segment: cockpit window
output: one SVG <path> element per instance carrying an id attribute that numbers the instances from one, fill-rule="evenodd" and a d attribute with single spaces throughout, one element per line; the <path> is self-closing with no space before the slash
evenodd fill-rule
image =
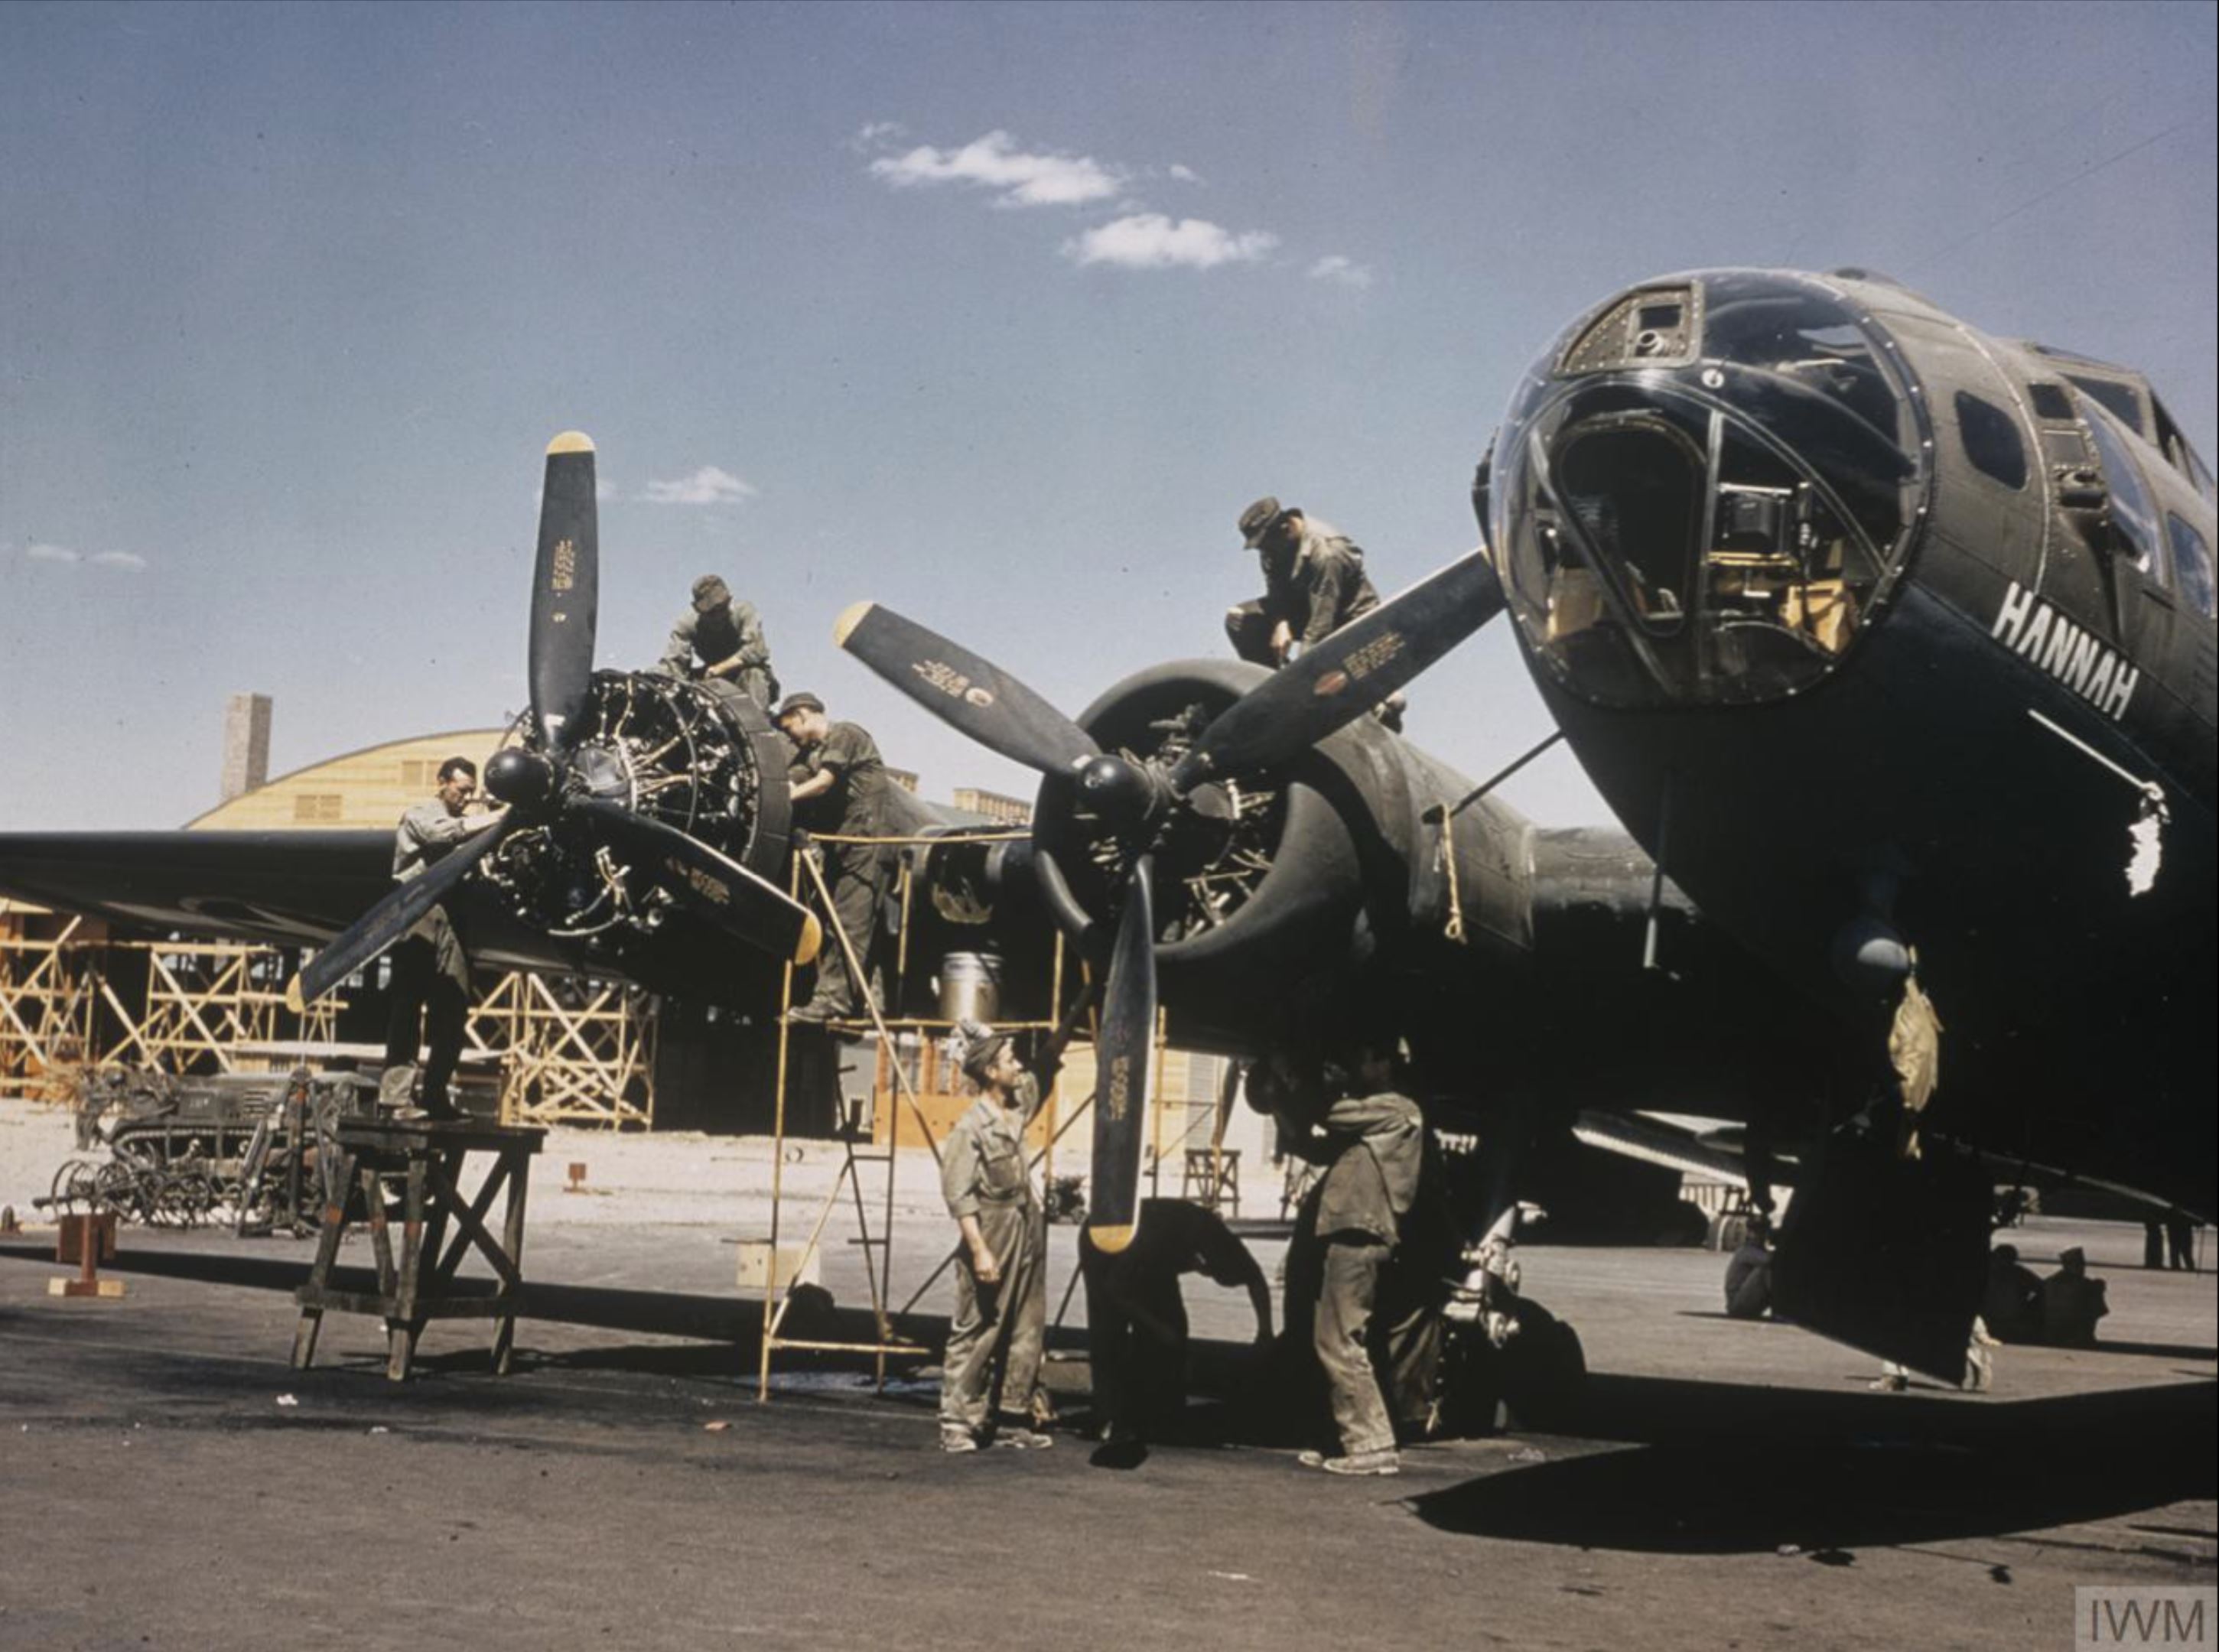
<path id="1" fill-rule="evenodd" d="M 1602 361 L 1582 348 L 1543 358 L 1514 401 L 1495 450 L 1490 534 L 1520 626 L 1569 687 L 1603 705 L 1769 700 L 1818 681 L 1846 649 L 1908 539 L 1927 471 L 1910 386 L 1885 335 L 1822 283 L 1764 271 L 1705 274 L 1692 288 L 1701 333 L 1683 362 Z M 1607 319 L 1660 290 L 1650 287 L 1601 312 Z"/>
<path id="2" fill-rule="evenodd" d="M 2078 374 L 2067 374 L 2071 382 L 2106 408 L 2136 434 L 2147 436 L 2149 431 L 2139 395 L 2132 387 L 2115 381 Z"/>
<path id="3" fill-rule="evenodd" d="M 2179 592 L 2198 614 L 2207 619 L 2215 618 L 2215 578 L 2211 551 L 2200 533 L 2177 514 L 2168 512 L 2166 519 Z"/>
<path id="4" fill-rule="evenodd" d="M 2107 410 L 2084 401 L 2082 410 L 2097 445 L 2109 493 L 2110 518 L 2119 541 L 2121 558 L 2148 579 L 2161 585 L 2168 583 L 2155 509 L 2123 435 Z"/>
<path id="5" fill-rule="evenodd" d="M 1708 306 L 1702 343 L 1703 356 L 1762 368 L 1848 407 L 1890 444 L 1899 439 L 1898 400 L 1891 374 L 1881 366 L 1874 343 L 1844 304 L 1829 293 L 1759 276 L 1722 277 L 1707 283 Z"/>
<path id="6" fill-rule="evenodd" d="M 2028 474 L 2026 450 L 2016 419 L 2009 412 L 1969 392 L 1959 391 L 1954 400 L 1960 436 L 1967 457 L 1978 469 L 2012 490 L 2023 489 Z"/>

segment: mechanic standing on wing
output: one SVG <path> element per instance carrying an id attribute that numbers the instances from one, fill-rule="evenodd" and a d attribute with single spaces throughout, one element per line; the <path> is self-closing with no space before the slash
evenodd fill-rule
<path id="1" fill-rule="evenodd" d="M 968 1021 L 956 1029 L 960 1065 L 980 1097 L 957 1121 L 942 1146 L 943 1197 L 961 1235 L 954 1259 L 958 1303 L 945 1350 L 940 1417 L 942 1450 L 969 1453 L 985 1444 L 1045 1449 L 1054 1440 L 1031 1425 L 1048 1410 L 1040 1378 L 1045 1331 L 1045 1215 L 1032 1186 L 1023 1137 L 1057 1069 L 1053 1048 L 1038 1075 L 1024 1070 L 1007 1034 Z"/>
<path id="2" fill-rule="evenodd" d="M 809 692 L 790 695 L 778 711 L 777 724 L 798 748 L 791 793 L 799 822 L 813 832 L 849 838 L 878 836 L 884 829 L 885 766 L 873 736 L 855 724 L 831 722 L 820 699 Z M 800 1025 L 855 1018 L 859 1014 L 868 980 L 871 950 L 887 879 L 888 857 L 880 843 L 842 842 L 823 845 L 823 873 L 839 933 L 827 933 L 817 960 L 817 981 L 809 1002 L 789 1011 L 788 1021 Z M 852 947 L 864 978 L 857 980 L 846 956 Z"/>
<path id="3" fill-rule="evenodd" d="M 745 692 L 767 713 L 777 699 L 779 687 L 761 624 L 753 605 L 734 598 L 722 577 L 708 574 L 693 581 L 691 608 L 675 622 L 657 669 L 664 674 L 681 678 L 693 677 L 720 693 Z M 699 655 L 698 672 L 693 662 Z"/>
<path id="4" fill-rule="evenodd" d="M 1282 1145 L 1326 1169 L 1307 1210 L 1308 1231 L 1296 1236 L 1322 1249 L 1313 1332 L 1315 1352 L 1327 1383 L 1340 1453 L 1302 1452 L 1301 1463 L 1339 1475 L 1390 1475 L 1400 1472 L 1394 1425 L 1371 1362 L 1369 1333 L 1383 1273 L 1395 1249 L 1401 1220 L 1415 1204 L 1425 1155 L 1424 1119 L 1416 1102 L 1398 1088 L 1392 1046 L 1371 1041 L 1355 1051 L 1345 1093 L 1319 1113 L 1299 1103 L 1280 1115 Z"/>
<path id="5" fill-rule="evenodd" d="M 1344 625 L 1379 606 L 1381 599 L 1364 570 L 1364 551 L 1329 524 L 1307 517 L 1299 506 L 1283 506 L 1275 496 L 1265 496 L 1244 509 L 1237 522 L 1246 548 L 1258 551 L 1266 588 L 1262 596 L 1228 610 L 1225 622 L 1228 636 L 1240 658 L 1275 670 L 1289 662 L 1297 646 L 1307 649 Z M 1383 703 L 1377 714 L 1390 729 L 1398 729 L 1405 703 L 1399 692 Z"/>
<path id="6" fill-rule="evenodd" d="M 463 1045 L 469 985 L 469 962 L 444 904 L 432 906 L 394 948 L 384 1070 L 381 1078 L 381 1102 L 391 1108 L 405 1107 L 416 1078 L 420 1039 L 427 1045 L 420 1106 L 432 1119 L 459 1118 L 448 1088 Z M 499 821 L 498 810 L 469 817 L 476 792 L 477 768 L 459 755 L 444 761 L 437 772 L 437 795 L 405 810 L 396 829 L 392 873 L 395 883 L 413 879 L 470 836 Z"/>

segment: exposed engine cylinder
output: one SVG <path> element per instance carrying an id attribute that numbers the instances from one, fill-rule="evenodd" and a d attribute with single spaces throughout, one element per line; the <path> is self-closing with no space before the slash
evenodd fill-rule
<path id="1" fill-rule="evenodd" d="M 561 783 L 569 792 L 613 803 L 705 842 L 761 875 L 778 877 L 788 843 L 789 809 L 783 785 L 765 786 L 767 774 L 783 776 L 785 742 L 752 699 L 660 674 L 598 672 Z M 520 920 L 550 935 L 620 950 L 628 939 L 656 929 L 672 908 L 669 898 L 596 841 L 577 817 L 561 817 L 514 831 L 489 859 L 486 869 Z M 488 770 L 503 763 L 510 748 L 495 755 Z M 536 760 L 525 749 L 519 775 Z"/>

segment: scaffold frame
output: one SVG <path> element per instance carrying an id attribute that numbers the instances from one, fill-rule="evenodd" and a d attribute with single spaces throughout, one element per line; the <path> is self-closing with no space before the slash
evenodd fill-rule
<path id="1" fill-rule="evenodd" d="M 904 1108 L 937 1164 L 941 1148 L 898 1042 L 897 1033 L 912 1034 L 922 1046 L 932 1034 L 951 1032 L 956 1023 L 942 1018 L 886 1017 L 856 946 L 837 919 L 815 844 L 867 843 L 890 848 L 942 842 L 945 837 L 819 835 L 794 854 L 788 892 L 799 902 L 809 894 L 824 917 L 824 945 L 838 945 L 868 1015 L 864 1020 L 824 1023 L 829 1034 L 867 1030 L 881 1071 L 892 1073 L 895 1102 L 882 1150 L 858 1153 L 854 1121 L 842 1119 L 841 1165 L 830 1187 L 817 1203 L 803 1246 L 789 1276 L 782 1279 L 779 1252 L 783 1224 L 792 983 L 797 966 L 788 962 L 782 975 L 774 1120 L 770 1232 L 757 1373 L 757 1403 L 770 1400 L 773 1361 L 779 1351 L 870 1354 L 875 1386 L 883 1390 L 890 1357 L 929 1357 L 931 1349 L 900 1336 L 894 1321 L 915 1307 L 916 1295 L 898 1311 L 891 1310 L 895 1200 L 900 1147 L 899 1110 Z M 863 1342 L 789 1338 L 781 1334 L 797 1287 L 821 1246 L 825 1229 L 844 1192 L 851 1196 L 870 1291 L 875 1340 Z M 904 860 L 897 894 L 904 916 L 893 966 L 892 999 L 898 1004 L 905 999 L 908 928 L 913 868 Z M 885 1177 L 878 1234 L 872 1234 L 862 1178 L 864 1164 L 883 1164 Z M 1049 1003 L 1062 1003 L 1066 939 L 1057 933 L 1052 955 Z M 1055 1123 L 1059 1096 L 1053 1088 L 1042 1104 L 1048 1139 L 1044 1158 L 1061 1133 Z M 995 1023 L 1004 1032 L 1054 1030 L 1054 1021 L 1010 1020 Z M 967 842 L 1019 841 L 1029 835 L 1010 831 L 967 836 Z M 945 1258 L 925 1286 L 927 1289 L 947 1265 Z"/>

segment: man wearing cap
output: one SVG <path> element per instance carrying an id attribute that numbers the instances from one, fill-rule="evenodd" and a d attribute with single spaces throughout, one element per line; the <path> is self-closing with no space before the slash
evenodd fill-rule
<path id="1" fill-rule="evenodd" d="M 981 1093 L 942 1142 L 943 1197 L 961 1235 L 954 1259 L 958 1301 L 943 1358 L 940 1425 L 942 1450 L 966 1453 L 987 1444 L 1045 1449 L 1053 1440 L 1030 1425 L 1047 1408 L 1040 1378 L 1045 1332 L 1045 1218 L 1026 1162 L 1024 1133 L 1042 1106 L 1043 1078 L 1053 1078 L 1053 1060 L 1037 1078 L 1019 1062 L 1009 1036 L 976 1022 L 965 1022 L 956 1034 L 961 1070 Z"/>
<path id="2" fill-rule="evenodd" d="M 1283 1146 L 1326 1170 L 1305 1204 L 1288 1261 L 1290 1332 L 1301 1323 L 1300 1307 L 1314 1300 L 1311 1340 L 1327 1385 L 1339 1452 L 1305 1451 L 1302 1464 L 1343 1475 L 1389 1475 L 1400 1470 L 1395 1425 L 1369 1351 L 1373 1311 L 1381 1305 L 1382 1279 L 1398 1242 L 1401 1222 L 1415 1207 L 1425 1155 L 1425 1122 L 1416 1102 L 1396 1088 L 1397 1055 L 1391 1044 L 1374 1039 L 1353 1051 L 1339 1097 L 1321 1107 L 1322 1097 L 1302 1087 L 1290 1088 L 1276 1107 Z"/>
<path id="3" fill-rule="evenodd" d="M 753 605 L 733 598 L 722 577 L 709 574 L 693 581 L 691 607 L 674 625 L 658 669 L 666 676 L 693 677 L 717 690 L 747 693 L 766 711 L 776 700 L 780 690 L 761 624 Z M 693 663 L 697 654 L 700 661 L 697 673 Z"/>
<path id="4" fill-rule="evenodd" d="M 418 1074 L 415 1065 L 421 1040 L 427 1055 L 421 1074 L 420 1109 L 431 1118 L 451 1119 L 461 1116 L 450 1098 L 449 1084 L 465 1042 L 470 964 L 444 904 L 431 907 L 394 947 L 384 1069 L 381 1079 L 381 1099 L 391 1106 L 404 1106 Z M 471 836 L 500 821 L 500 812 L 471 814 L 479 773 L 469 759 L 457 755 L 439 765 L 435 798 L 407 809 L 397 825 L 391 874 L 397 884 L 414 879 Z"/>
<path id="5" fill-rule="evenodd" d="M 876 836 L 883 832 L 885 767 L 873 738 L 856 724 L 831 722 L 819 697 L 797 692 L 778 707 L 777 724 L 798 748 L 790 793 L 798 823 L 816 833 L 846 838 Z M 790 1012 L 789 1020 L 802 1024 L 853 1018 L 861 1011 L 863 986 L 848 966 L 847 953 L 852 947 L 867 980 L 872 945 L 885 888 L 886 856 L 876 842 L 840 842 L 823 845 L 823 868 L 830 904 L 842 934 L 828 934 L 817 959 L 817 982 L 810 1001 Z"/>
<path id="6" fill-rule="evenodd" d="M 1296 646 L 1309 647 L 1353 619 L 1379 606 L 1380 598 L 1364 571 L 1362 550 L 1332 525 L 1307 517 L 1298 506 L 1283 506 L 1276 497 L 1265 496 L 1249 506 L 1238 519 L 1245 545 L 1259 553 L 1265 583 L 1264 596 L 1227 611 L 1227 632 L 1239 657 L 1274 669 L 1288 662 Z"/>

